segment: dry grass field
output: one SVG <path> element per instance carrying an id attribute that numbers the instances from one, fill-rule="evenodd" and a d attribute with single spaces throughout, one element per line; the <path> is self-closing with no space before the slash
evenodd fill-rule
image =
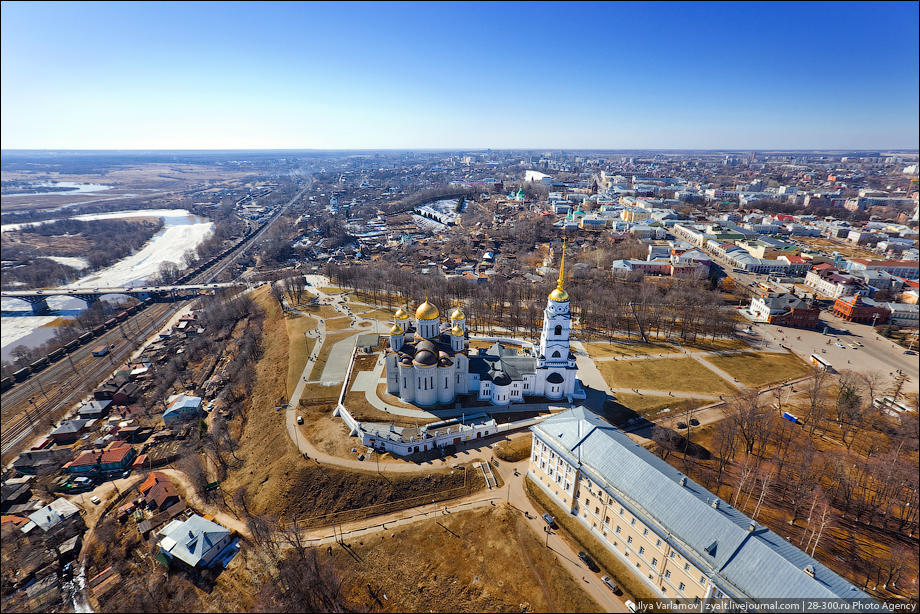
<path id="1" fill-rule="evenodd" d="M 245 420 L 236 454 L 242 461 L 242 467 L 231 470 L 221 489 L 230 494 L 243 485 L 248 489 L 250 510 L 256 513 L 274 512 L 282 496 L 290 469 L 303 462 L 286 432 L 284 412 L 278 412 L 274 409 L 280 399 L 285 398 L 289 358 L 288 354 L 289 344 L 285 319 L 277 302 L 267 294 L 267 287 L 254 292 L 255 301 L 266 312 L 263 324 L 263 353 L 256 366 L 256 381 L 248 398 L 249 405 L 245 410 Z"/>
<path id="2" fill-rule="evenodd" d="M 629 361 L 608 361 L 598 362 L 597 366 L 609 386 L 615 388 L 645 389 L 716 395 L 733 393 L 736 389 L 715 373 L 690 357 L 682 357 Z"/>
<path id="3" fill-rule="evenodd" d="M 288 399 L 293 392 L 310 355 L 317 341 L 316 337 L 307 337 L 305 333 L 316 329 L 317 322 L 314 318 L 306 316 L 286 317 L 285 321 L 289 345 L 288 350 L 288 357 L 287 393 Z"/>
<path id="4" fill-rule="evenodd" d="M 616 402 L 632 410 L 646 419 L 653 421 L 657 418 L 667 418 L 688 407 L 699 407 L 711 403 L 711 401 L 696 399 L 688 399 L 654 395 L 641 395 L 630 393 L 616 393 Z M 663 411 L 667 409 L 671 411 Z"/>
<path id="5" fill-rule="evenodd" d="M 809 371 L 809 366 L 794 354 L 788 353 L 746 352 L 744 353 L 721 356 L 706 356 L 704 360 L 725 371 L 740 381 L 743 385 L 754 388 L 760 388 L 780 382 L 805 376 Z"/>
<path id="6" fill-rule="evenodd" d="M 586 350 L 592 358 L 597 358 L 633 356 L 639 355 L 644 356 L 658 354 L 676 353 L 678 350 L 672 345 L 661 342 L 655 342 L 647 344 L 639 342 L 628 342 L 614 341 L 610 342 L 602 341 L 600 342 L 587 342 L 583 343 Z"/>
<path id="7" fill-rule="evenodd" d="M 464 612 L 498 611 L 503 612 L 597 612 L 599 608 L 525 524 L 518 511 L 503 505 L 498 507 L 446 514 L 391 531 L 381 532 L 349 542 L 357 557 L 352 557 L 343 549 L 334 550 L 335 564 L 346 578 L 344 589 L 348 596 L 366 609 L 390 612 L 419 612 L 423 611 Z M 386 600 L 375 601 L 368 592 L 368 584 L 376 595 L 386 594 Z"/>
<path id="8" fill-rule="evenodd" d="M 340 331 L 349 328 L 353 321 L 351 317 L 347 316 L 343 316 L 339 317 L 329 318 L 325 320 L 326 330 L 331 332 Z"/>

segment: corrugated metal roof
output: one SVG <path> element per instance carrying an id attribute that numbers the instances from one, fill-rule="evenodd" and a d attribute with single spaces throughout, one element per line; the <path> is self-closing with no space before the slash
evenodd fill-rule
<path id="1" fill-rule="evenodd" d="M 561 452 L 567 452 L 570 460 L 580 463 L 585 474 L 623 502 L 674 545 L 688 554 L 726 593 L 749 598 L 783 598 L 824 597 L 869 598 L 866 594 L 768 529 L 758 526 L 753 532 L 749 530 L 752 520 L 689 478 L 681 485 L 684 475 L 582 406 L 549 418 L 531 428 Z M 803 571 L 809 564 L 815 569 L 814 579 Z"/>

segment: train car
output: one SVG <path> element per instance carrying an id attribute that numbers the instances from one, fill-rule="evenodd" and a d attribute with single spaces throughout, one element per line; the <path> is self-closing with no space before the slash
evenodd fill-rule
<path id="1" fill-rule="evenodd" d="M 117 314 L 115 319 L 119 322 L 122 322 L 127 319 L 129 315 L 129 311 L 127 309 L 123 311 L 122 311 Z"/>
<path id="2" fill-rule="evenodd" d="M 97 337 L 101 335 L 105 332 L 106 327 L 103 323 L 103 325 L 96 326 L 92 331 L 93 336 Z"/>
<path id="3" fill-rule="evenodd" d="M 80 345 L 80 340 L 76 339 L 65 344 L 64 349 L 67 353 L 69 353 L 77 349 Z"/>
<path id="4" fill-rule="evenodd" d="M 30 364 L 29 368 L 31 373 L 36 373 L 46 368 L 49 364 L 49 360 L 47 356 L 46 356 Z"/>
<path id="5" fill-rule="evenodd" d="M 56 361 L 64 357 L 65 351 L 63 347 L 51 351 L 48 355 L 48 359 L 52 362 Z"/>
<path id="6" fill-rule="evenodd" d="M 0 382 L 0 391 L 4 392 L 13 386 L 15 381 L 12 376 L 8 376 L 1 379 Z"/>
<path id="7" fill-rule="evenodd" d="M 118 319 L 113 317 L 108 319 L 104 322 L 103 326 L 105 329 L 109 329 L 113 328 L 117 325 Z"/>
<path id="8" fill-rule="evenodd" d="M 81 334 L 78 338 L 78 342 L 80 343 L 84 343 L 92 339 L 93 337 L 94 336 L 92 332 L 88 332 Z"/>
<path id="9" fill-rule="evenodd" d="M 29 367 L 24 367 L 13 373 L 13 377 L 16 382 L 21 382 L 28 378 L 31 372 Z"/>

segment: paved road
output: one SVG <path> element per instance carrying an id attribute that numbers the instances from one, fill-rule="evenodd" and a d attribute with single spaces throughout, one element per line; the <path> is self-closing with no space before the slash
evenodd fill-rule
<path id="1" fill-rule="evenodd" d="M 920 388 L 920 369 L 917 357 L 904 354 L 904 348 L 876 334 L 871 326 L 848 322 L 822 311 L 820 328 L 816 331 L 794 329 L 761 323 L 752 324 L 754 332 L 769 343 L 786 345 L 804 360 L 810 362 L 810 354 L 816 353 L 826 360 L 838 371 L 851 370 L 863 373 L 877 372 L 889 378 L 900 369 L 909 377 L 904 392 L 917 393 Z M 862 343 L 863 347 L 854 350 L 850 345 Z M 846 347 L 840 348 L 833 343 L 837 340 Z M 824 325 L 828 325 L 828 335 L 823 334 Z"/>

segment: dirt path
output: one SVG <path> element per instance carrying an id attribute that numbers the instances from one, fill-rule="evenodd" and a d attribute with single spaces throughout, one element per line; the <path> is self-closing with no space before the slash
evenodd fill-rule
<path id="1" fill-rule="evenodd" d="M 546 605 L 551 608 L 555 605 L 553 598 L 547 586 L 544 575 L 540 569 L 536 567 L 532 559 L 527 551 L 523 546 L 523 536 L 521 535 L 519 525 L 515 523 L 514 528 L 516 539 L 520 553 L 527 567 L 540 587 Z"/>
<path id="2" fill-rule="evenodd" d="M 231 529 L 246 537 L 250 536 L 246 523 L 234 516 L 220 510 L 216 506 L 203 502 L 197 495 L 191 482 L 185 474 L 175 469 L 171 469 L 167 468 L 158 470 L 171 478 L 177 487 L 181 487 L 186 501 L 190 507 L 212 516 L 216 522 L 227 528 Z"/>

